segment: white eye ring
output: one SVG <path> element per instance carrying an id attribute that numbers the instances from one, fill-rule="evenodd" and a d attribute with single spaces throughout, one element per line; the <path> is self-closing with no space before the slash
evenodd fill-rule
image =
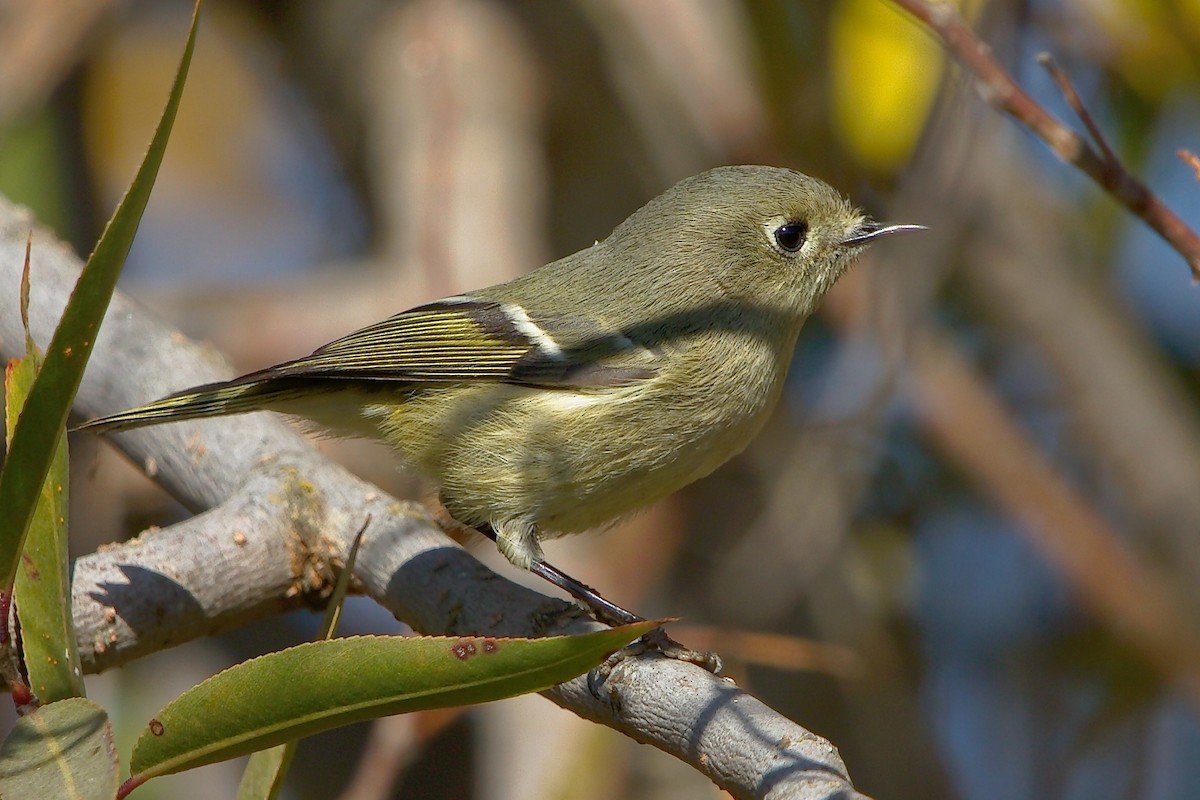
<path id="1" fill-rule="evenodd" d="M 783 254 L 788 255 L 797 253 L 803 248 L 808 239 L 808 223 L 801 219 L 792 219 L 776 218 L 763 227 L 773 246 Z"/>

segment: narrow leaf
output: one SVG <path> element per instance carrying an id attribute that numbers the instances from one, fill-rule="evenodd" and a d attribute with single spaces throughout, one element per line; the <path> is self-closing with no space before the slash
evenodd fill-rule
<path id="1" fill-rule="evenodd" d="M 6 800 L 46 800 L 52 798 L 67 800 L 111 800 L 116 796 L 119 778 L 119 765 L 111 724 L 103 708 L 86 699 L 74 698 L 45 705 L 18 721 L 0 748 L 0 796 Z"/>
<path id="2" fill-rule="evenodd" d="M 146 155 L 132 183 L 86 263 L 49 346 L 44 363 L 31 390 L 26 408 L 16 425 L 9 453 L 0 476 L 0 553 L 0 589 L 11 587 L 34 507 L 53 457 L 55 441 L 61 434 L 101 322 L 147 202 L 162 158 L 177 110 L 194 45 L 199 8 L 197 3 L 185 49 L 165 108 Z"/>
<path id="3" fill-rule="evenodd" d="M 596 667 L 608 655 L 652 629 L 656 623 L 647 622 L 575 636 L 534 639 L 503 639 L 483 637 L 353 637 L 308 643 L 239 664 L 190 689 L 165 708 L 149 725 L 137 742 L 131 761 L 132 780 L 139 781 L 234 757 L 350 723 L 396 713 L 485 702 L 548 688 Z"/>
<path id="4" fill-rule="evenodd" d="M 28 310 L 30 298 L 30 258 L 32 247 L 32 230 L 27 236 L 27 241 L 20 285 L 19 303 L 22 326 L 26 341 L 26 353 L 32 353 L 36 348 L 30 333 Z"/>
<path id="5" fill-rule="evenodd" d="M 256 752 L 250 758 L 239 785 L 237 800 L 276 800 L 281 792 L 286 774 L 294 757 L 298 741 L 294 739 L 283 744 Z M 328 640 L 334 636 L 348 590 L 363 536 L 370 523 L 369 514 L 352 542 L 345 564 L 338 576 L 318 636 L 319 640 Z"/>
<path id="6" fill-rule="evenodd" d="M 243 773 L 238 789 L 237 800 L 274 800 L 280 796 L 286 775 L 295 754 L 297 739 L 286 743 L 253 753 Z"/>
<path id="7" fill-rule="evenodd" d="M 329 639 L 334 637 L 346 596 L 348 592 L 361 543 L 366 530 L 370 523 L 369 514 L 352 541 L 344 566 L 340 572 L 334 587 L 318 637 L 320 639 Z"/>
<path id="8" fill-rule="evenodd" d="M 60 430 L 49 472 L 42 484 L 16 577 L 14 592 L 24 662 L 31 690 L 41 703 L 48 703 L 66 698 L 84 696 L 85 690 L 72 619 L 67 544 L 67 488 L 68 458 L 65 438 Z M 5 376 L 6 416 L 6 436 L 10 437 L 37 371 L 36 352 L 9 363 Z"/>

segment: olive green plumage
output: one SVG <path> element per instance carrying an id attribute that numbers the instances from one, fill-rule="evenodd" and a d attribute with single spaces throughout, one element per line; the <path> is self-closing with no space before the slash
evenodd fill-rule
<path id="1" fill-rule="evenodd" d="M 749 166 L 718 168 L 684 180 L 630 216 L 606 240 L 509 282 L 417 308 L 362 329 L 301 358 L 227 382 L 191 389 L 153 403 L 89 422 L 83 427 L 103 431 L 270 408 L 303 417 L 333 431 L 383 437 L 410 466 L 438 484 L 446 508 L 463 524 L 493 527 L 501 552 L 522 568 L 541 557 L 539 539 L 605 525 L 711 472 L 745 447 L 761 427 L 778 399 L 799 329 L 818 301 L 869 239 L 911 226 L 881 226 L 867 220 L 826 184 L 790 170 Z"/>

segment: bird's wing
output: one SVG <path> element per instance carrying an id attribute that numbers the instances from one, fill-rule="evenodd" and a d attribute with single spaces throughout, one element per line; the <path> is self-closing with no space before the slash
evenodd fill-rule
<path id="1" fill-rule="evenodd" d="M 503 382 L 562 388 L 600 388 L 632 384 L 653 377 L 657 371 L 657 355 L 595 319 L 559 314 L 534 318 L 520 306 L 474 297 L 454 297 L 411 309 L 359 330 L 318 349 L 310 355 L 237 380 L 254 381 L 269 377 L 417 383 L 430 382 Z"/>

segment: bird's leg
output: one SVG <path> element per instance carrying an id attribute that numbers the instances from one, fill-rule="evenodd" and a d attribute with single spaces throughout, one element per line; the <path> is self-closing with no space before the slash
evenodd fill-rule
<path id="1" fill-rule="evenodd" d="M 583 604 L 590 610 L 597 620 L 611 626 L 617 626 L 645 621 L 643 617 L 635 614 L 606 599 L 592 588 L 563 572 L 540 557 L 536 557 L 528 564 L 530 572 L 558 587 Z M 476 529 L 483 535 L 500 545 L 500 537 L 495 529 L 490 525 L 479 525 Z"/>
<path id="2" fill-rule="evenodd" d="M 586 606 L 597 620 L 607 625 L 614 626 L 644 622 L 645 618 L 627 610 L 600 595 L 596 590 L 560 570 L 539 556 L 530 562 L 529 568 L 531 572 L 558 587 Z M 696 664 L 715 674 L 720 672 L 722 667 L 720 658 L 714 653 L 703 652 L 690 649 L 670 638 L 661 626 L 645 635 L 636 643 L 627 647 L 615 654 L 599 668 L 595 685 L 593 677 L 589 675 L 589 685 L 595 695 L 598 691 L 598 686 L 617 663 L 623 658 L 649 651 L 657 651 L 670 658 Z M 498 541 L 497 531 L 489 525 L 480 525 L 477 529 L 481 534 L 494 541 Z"/>
<path id="3" fill-rule="evenodd" d="M 606 599 L 592 588 L 563 572 L 543 559 L 532 561 L 529 569 L 532 573 L 550 582 L 587 606 L 598 621 L 613 626 L 643 622 L 644 618 Z"/>

